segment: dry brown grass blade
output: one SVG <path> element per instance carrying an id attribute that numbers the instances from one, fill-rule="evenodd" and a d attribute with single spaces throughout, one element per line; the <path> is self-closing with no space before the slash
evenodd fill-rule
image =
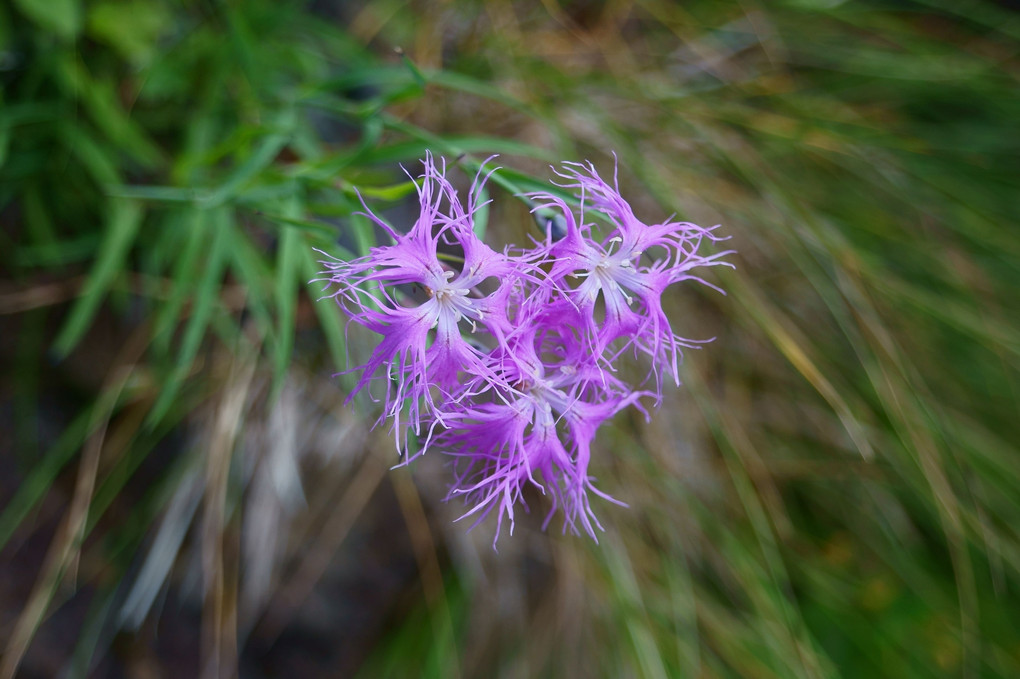
<path id="1" fill-rule="evenodd" d="M 75 299 L 82 295 L 89 276 L 82 275 L 58 281 L 40 282 L 25 286 L 10 287 L 5 285 L 0 291 L 0 316 L 20 314 L 36 309 L 55 306 Z M 169 298 L 175 283 L 169 278 L 128 272 L 112 288 L 129 292 L 136 295 L 161 299 Z M 242 285 L 228 285 L 223 286 L 220 292 L 221 302 L 228 309 L 235 310 L 243 308 L 247 299 L 247 289 Z"/>
<path id="2" fill-rule="evenodd" d="M 0 679 L 12 679 L 16 672 L 61 583 L 67 574 L 75 572 L 84 538 L 88 515 L 110 419 L 123 391 L 130 382 L 138 361 L 148 344 L 149 330 L 143 326 L 133 334 L 121 356 L 120 364 L 111 370 L 100 392 L 106 397 L 98 402 L 103 405 L 95 411 L 100 424 L 86 442 L 82 452 L 74 493 L 66 513 L 50 545 L 37 580 L 15 624 L 14 630 L 5 648 L 0 666 Z M 135 418 L 130 426 L 137 428 L 142 420 Z"/>
<path id="3" fill-rule="evenodd" d="M 402 3 L 396 2 L 381 6 L 371 3 L 366 4 L 362 10 L 349 22 L 348 29 L 351 35 L 367 43 L 374 39 L 386 24 L 390 22 L 401 10 Z"/>
<path id="4" fill-rule="evenodd" d="M 237 647 L 237 559 L 224 558 L 224 545 L 227 535 L 226 503 L 230 463 L 243 417 L 257 362 L 257 352 L 245 349 L 239 349 L 243 354 L 235 357 L 231 364 L 231 376 L 222 398 L 211 436 L 206 471 L 206 495 L 204 505 L 202 532 L 202 560 L 205 591 L 202 619 L 202 678 L 233 677 L 236 673 Z"/>
<path id="5" fill-rule="evenodd" d="M 12 635 L 6 646 L 0 666 L 0 678 L 9 679 L 13 677 L 36 631 L 43 620 L 61 582 L 66 574 L 75 570 L 73 566 L 77 561 L 83 539 L 83 535 L 106 431 L 106 422 L 89 439 L 83 451 L 74 493 L 70 506 L 48 550 L 41 572 L 17 621 Z"/>
<path id="6" fill-rule="evenodd" d="M 425 601 L 433 620 L 439 620 L 446 629 L 444 636 L 434 627 L 433 632 L 439 644 L 443 636 L 453 641 L 455 637 L 442 572 L 436 552 L 436 546 L 418 490 L 411 479 L 409 470 L 405 468 L 389 475 L 410 535 L 423 587 Z M 450 654 L 453 665 L 447 669 L 450 677 L 461 677 L 461 671 L 457 662 L 458 654 Z"/>
<path id="7" fill-rule="evenodd" d="M 0 315 L 7 315 L 23 313 L 34 309 L 51 306 L 62 303 L 77 297 L 86 279 L 84 275 L 65 280 L 37 284 L 0 292 Z"/>
<path id="8" fill-rule="evenodd" d="M 350 479 L 337 507 L 331 514 L 297 570 L 280 588 L 266 607 L 267 615 L 258 626 L 258 636 L 269 643 L 276 638 L 311 592 L 315 584 L 327 570 L 334 556 L 374 493 L 386 473 L 387 469 L 375 455 L 366 454 L 357 470 Z"/>

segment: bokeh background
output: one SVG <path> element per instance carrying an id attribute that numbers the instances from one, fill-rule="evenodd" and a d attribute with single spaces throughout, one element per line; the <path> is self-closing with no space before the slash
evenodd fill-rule
<path id="1" fill-rule="evenodd" d="M 1020 239 L 1018 228 L 1020 20 L 1014 3 L 973 0 L 510 1 L 13 0 L 0 13 L 0 677 L 524 677 L 1020 677 Z M 622 413 L 600 432 L 592 466 L 601 488 L 631 505 L 595 504 L 605 530 L 599 541 L 540 530 L 544 499 L 492 550 L 493 521 L 467 534 L 457 504 L 445 504 L 445 460 L 432 454 L 403 469 L 370 399 L 343 404 L 352 376 L 333 376 L 371 350 L 370 333 L 349 332 L 333 304 L 316 302 L 317 247 L 342 256 L 364 252 L 377 236 L 357 211 L 356 191 L 397 223 L 409 217 L 407 176 L 427 149 L 455 160 L 463 184 L 491 152 L 501 154 L 485 236 L 493 246 L 524 242 L 536 227 L 518 193 L 551 179 L 550 164 L 588 158 L 607 174 L 617 153 L 622 190 L 648 222 L 674 214 L 729 234 L 734 269 L 707 272 L 727 296 L 699 286 L 672 289 L 666 305 L 680 334 L 716 341 L 685 356 L 683 378 L 651 420 Z"/>

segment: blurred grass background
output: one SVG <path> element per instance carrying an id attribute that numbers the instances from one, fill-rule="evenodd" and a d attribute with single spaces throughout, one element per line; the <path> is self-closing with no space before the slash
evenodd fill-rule
<path id="1" fill-rule="evenodd" d="M 1020 677 L 1020 240 L 1017 236 L 1020 18 L 1009 2 L 790 0 L 786 2 L 407 1 L 18 0 L 0 7 L 0 647 L 0 676 L 49 677 L 347 677 Z M 430 457 L 401 470 L 369 401 L 341 405 L 350 380 L 331 376 L 370 349 L 371 337 L 350 333 L 332 305 L 315 303 L 316 246 L 340 255 L 365 251 L 375 236 L 356 211 L 355 188 L 399 222 L 411 186 L 396 164 L 413 168 L 426 149 L 459 161 L 468 176 L 488 153 L 502 153 L 486 235 L 492 244 L 521 243 L 535 228 L 516 192 L 551 178 L 549 163 L 589 158 L 607 173 L 617 152 L 623 189 L 649 222 L 671 213 L 730 233 L 736 271 L 714 269 L 710 279 L 730 293 L 678 288 L 667 302 L 680 334 L 717 341 L 686 357 L 683 388 L 671 391 L 651 423 L 622 414 L 600 433 L 593 466 L 601 488 L 631 505 L 595 508 L 607 529 L 600 543 L 538 531 L 539 509 L 492 553 L 490 523 L 467 535 L 445 495 L 443 459 Z"/>

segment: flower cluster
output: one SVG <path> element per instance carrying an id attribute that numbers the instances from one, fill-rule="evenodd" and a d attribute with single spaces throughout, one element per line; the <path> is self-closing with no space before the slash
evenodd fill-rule
<path id="1" fill-rule="evenodd" d="M 719 264 L 724 253 L 699 254 L 703 242 L 721 240 L 712 230 L 684 222 L 643 223 L 619 194 L 617 182 L 606 184 L 591 164 L 566 163 L 558 175 L 566 182 L 557 186 L 577 194 L 577 208 L 560 197 L 564 191 L 526 194 L 546 232 L 527 249 L 492 250 L 479 239 L 474 228 L 483 187 L 493 170 L 477 176 L 464 202 L 446 177 L 445 164 L 428 155 L 417 189 L 421 212 L 409 232 L 400 233 L 366 208 L 366 215 L 394 241 L 350 262 L 329 258 L 321 280 L 350 320 L 382 336 L 365 365 L 352 396 L 380 379 L 385 383 L 382 420 L 391 420 L 398 450 L 406 451 L 409 431 L 419 437 L 420 453 L 435 448 L 454 459 L 450 497 L 463 496 L 472 507 L 464 514 L 480 520 L 497 511 L 496 539 L 506 518 L 513 532 L 515 507 L 525 505 L 525 489 L 532 485 L 551 498 L 545 526 L 559 509 L 564 515 L 564 531 L 585 532 L 593 538 L 599 524 L 589 505 L 589 493 L 617 502 L 596 488 L 588 471 L 592 442 L 601 423 L 631 405 L 647 415 L 639 399 L 661 400 L 663 374 L 679 384 L 678 366 L 683 350 L 700 344 L 675 334 L 660 302 L 665 288 L 688 279 L 707 284 L 693 273 L 697 268 Z M 648 355 L 651 367 L 643 390 L 617 377 L 616 361 L 625 352 Z"/>

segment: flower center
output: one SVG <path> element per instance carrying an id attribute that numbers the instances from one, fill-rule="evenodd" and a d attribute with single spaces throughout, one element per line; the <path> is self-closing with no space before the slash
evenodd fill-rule
<path id="1" fill-rule="evenodd" d="M 452 330 L 462 318 L 466 318 L 472 326 L 472 331 L 476 330 L 475 321 L 482 319 L 483 315 L 480 309 L 475 309 L 469 296 L 470 289 L 458 286 L 450 281 L 457 275 L 452 271 L 443 271 L 441 280 L 436 280 L 434 289 L 427 286 L 426 290 L 439 309 L 433 326 L 442 322 Z"/>

